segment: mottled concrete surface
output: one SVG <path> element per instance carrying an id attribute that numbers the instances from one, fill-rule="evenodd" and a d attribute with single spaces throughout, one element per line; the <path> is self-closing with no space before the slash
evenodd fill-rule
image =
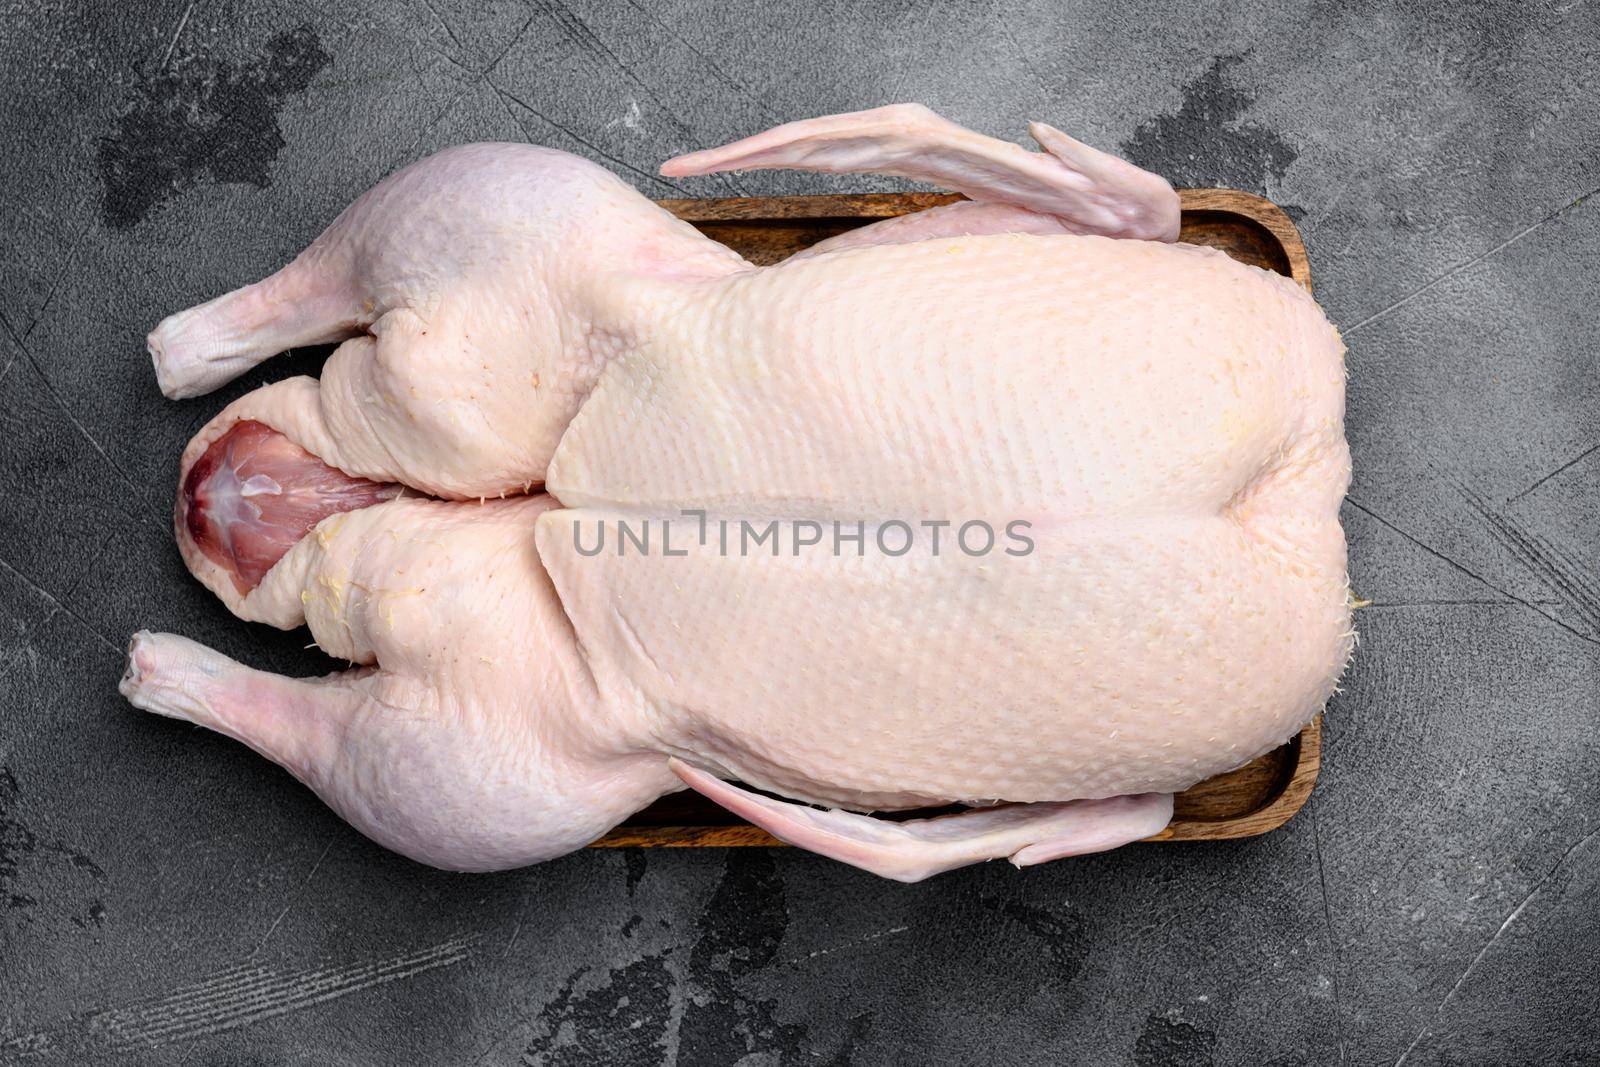
<path id="1" fill-rule="evenodd" d="M 397 1 L 340 5 L 173 0 L 119 5 L 10 4 L 1 22 L 4 154 L 0 169 L 0 835 L 0 1061 L 56 1063 L 715 1063 L 1468 1064 L 1594 1062 L 1600 1058 L 1600 775 L 1600 368 L 1595 341 L 1600 263 L 1600 74 L 1600 4 L 1351 3 L 805 4 Z M 658 160 L 785 119 L 915 99 L 979 129 L 1015 138 L 1038 116 L 1188 184 L 1241 186 L 1287 204 L 1307 236 L 1319 298 L 1348 337 L 1354 481 L 1346 512 L 1363 645 L 1328 715 L 1326 769 L 1309 809 L 1279 833 L 1242 843 L 1130 849 L 1025 872 L 994 864 L 906 888 L 789 851 L 591 852 L 499 877 L 442 875 L 384 853 L 341 824 L 286 775 L 226 739 L 132 713 L 115 693 L 125 636 L 139 627 L 175 630 L 289 674 L 325 670 L 300 635 L 265 632 L 230 617 L 183 572 L 166 527 L 180 446 L 227 398 L 317 361 L 310 352 L 252 374 L 215 396 L 174 404 L 158 396 L 141 339 L 160 316 L 270 271 L 304 245 L 354 196 L 397 165 L 457 141 L 526 138 L 591 156 L 658 196 L 892 188 L 869 180 L 767 173 L 673 183 L 653 176 Z"/>

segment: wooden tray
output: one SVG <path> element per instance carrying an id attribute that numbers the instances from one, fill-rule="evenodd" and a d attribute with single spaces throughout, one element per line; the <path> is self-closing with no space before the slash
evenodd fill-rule
<path id="1" fill-rule="evenodd" d="M 876 220 L 914 212 L 962 199 L 954 194 L 906 193 L 659 201 L 664 207 L 758 264 L 772 264 L 819 241 Z M 1319 716 L 1290 742 L 1236 770 L 1201 783 L 1176 797 L 1174 821 L 1151 841 L 1228 839 L 1255 836 L 1281 826 L 1303 806 L 1315 783 L 1320 763 L 1321 725 Z M 1234 189 L 1180 190 L 1183 211 L 1180 241 L 1220 248 L 1239 260 L 1292 277 L 1309 291 L 1310 274 L 1304 246 L 1292 221 L 1272 202 Z M 664 797 L 594 843 L 594 847 L 782 846 L 781 842 L 691 791 Z"/>

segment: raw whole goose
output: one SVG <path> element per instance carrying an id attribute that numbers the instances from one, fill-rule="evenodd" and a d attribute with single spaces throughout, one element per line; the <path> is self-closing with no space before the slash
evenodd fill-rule
<path id="1" fill-rule="evenodd" d="M 904 881 L 991 857 L 1030 864 L 1146 838 L 1169 821 L 1173 793 L 1281 744 L 1323 707 L 1354 645 L 1338 507 L 1348 480 L 1341 340 L 1309 296 L 1287 280 L 1176 240 L 1179 201 L 1167 182 L 1035 123 L 1039 154 L 962 129 L 915 105 L 796 122 L 664 165 L 668 176 L 781 167 L 894 174 L 959 189 L 971 200 L 855 230 L 772 267 L 754 268 L 586 160 L 530 145 L 474 144 L 441 152 L 380 182 L 278 274 L 163 321 L 149 339 L 163 393 L 193 397 L 292 346 L 342 340 L 321 375 L 267 385 L 226 407 L 183 456 L 175 532 L 189 568 L 241 618 L 310 631 L 328 654 L 363 666 L 315 680 L 266 675 L 176 635 L 136 634 L 122 690 L 137 707 L 216 728 L 280 762 L 374 840 L 428 864 L 475 871 L 524 865 L 578 849 L 662 794 L 689 785 L 789 842 Z M 903 823 L 865 813 L 951 803 L 975 810 Z"/>

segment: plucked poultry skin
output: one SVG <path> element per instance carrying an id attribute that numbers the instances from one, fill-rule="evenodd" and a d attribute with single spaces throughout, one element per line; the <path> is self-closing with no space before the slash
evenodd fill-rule
<path id="1" fill-rule="evenodd" d="M 188 567 L 241 618 L 310 631 L 328 654 L 361 666 L 317 680 L 273 677 L 172 634 L 136 634 L 123 690 L 137 706 L 226 732 L 287 767 L 354 825 L 387 847 L 440 867 L 488 871 L 535 862 L 581 847 L 664 793 L 688 785 L 791 842 L 904 881 L 989 857 L 1025 864 L 1116 846 L 1161 830 L 1176 792 L 1282 744 L 1323 707 L 1354 645 L 1339 507 L 1348 480 L 1342 344 L 1314 301 L 1289 280 L 1176 241 L 1178 198 L 1163 180 L 1035 124 L 1039 154 L 962 129 L 913 104 L 799 122 L 665 165 L 672 176 L 771 166 L 896 174 L 957 188 L 971 200 L 866 227 L 761 269 L 681 223 L 601 168 L 555 150 L 497 143 L 449 149 L 391 176 L 357 201 L 299 258 L 272 277 L 165 320 L 149 338 L 160 386 L 171 398 L 202 394 L 289 346 L 343 340 L 321 374 L 267 385 L 229 405 L 192 440 L 181 461 L 176 537 Z M 953 803 L 976 809 L 930 821 L 892 822 L 861 813 Z M 769 529 L 779 547 L 725 548 L 712 529 Z M 1001 533 L 1001 545 L 975 554 L 953 538 L 969 522 Z M 654 552 L 618 539 L 621 526 L 655 529 Z M 880 551 L 886 529 L 922 534 L 903 552 Z M 829 543 L 838 529 L 860 532 L 863 545 Z"/>

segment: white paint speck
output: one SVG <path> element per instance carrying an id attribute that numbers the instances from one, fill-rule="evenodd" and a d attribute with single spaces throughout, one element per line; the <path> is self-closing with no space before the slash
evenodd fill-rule
<path id="1" fill-rule="evenodd" d="M 606 124 L 606 128 L 610 129 L 620 125 L 631 131 L 637 132 L 643 127 L 641 110 L 636 100 L 630 99 L 628 107 L 624 114 Z"/>

